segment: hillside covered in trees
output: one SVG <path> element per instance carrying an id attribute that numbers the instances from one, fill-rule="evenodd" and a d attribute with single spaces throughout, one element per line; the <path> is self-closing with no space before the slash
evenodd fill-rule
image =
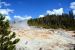
<path id="1" fill-rule="evenodd" d="M 50 15 L 45 15 L 44 17 L 32 19 L 28 20 L 29 27 L 30 26 L 35 26 L 45 28 L 49 28 L 47 29 L 51 28 L 56 29 L 61 28 L 71 30 L 75 30 L 75 18 L 74 20 L 75 16 L 73 14 L 72 9 L 71 12 L 70 10 L 68 14 L 64 13 L 61 15 L 54 15 L 56 14 Z"/>

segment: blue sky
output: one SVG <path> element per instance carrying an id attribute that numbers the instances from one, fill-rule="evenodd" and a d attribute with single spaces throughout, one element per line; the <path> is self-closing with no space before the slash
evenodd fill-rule
<path id="1" fill-rule="evenodd" d="M 58 9 L 63 8 L 63 10 L 66 14 L 71 8 L 70 7 L 70 3 L 75 2 L 74 0 L 1 0 L 1 2 L 5 2 L 10 4 L 10 6 L 2 6 L 1 9 L 8 9 L 6 8 L 14 10 L 14 12 L 8 15 L 11 16 L 12 19 L 14 16 L 23 16 L 21 17 L 26 16 L 31 16 L 32 18 L 36 18 L 40 16 L 38 15 L 46 15 L 47 13 L 46 14 L 47 10 L 53 11 L 53 9 Z"/>

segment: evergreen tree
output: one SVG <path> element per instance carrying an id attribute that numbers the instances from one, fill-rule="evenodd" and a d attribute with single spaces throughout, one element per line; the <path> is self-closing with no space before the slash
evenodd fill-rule
<path id="1" fill-rule="evenodd" d="M 63 13 L 62 15 L 54 15 L 56 14 L 51 15 L 47 15 L 41 18 L 37 18 L 28 20 L 29 27 L 30 26 L 35 26 L 45 28 L 49 28 L 58 29 L 59 28 L 71 30 L 75 30 L 75 21 L 74 16 L 72 10 L 68 13 L 70 14 Z M 37 20 L 36 21 L 36 19 L 37 19 Z"/>
<path id="2" fill-rule="evenodd" d="M 10 27 L 9 22 L 8 20 L 4 21 L 5 17 L 5 15 L 4 17 L 1 13 L 0 16 L 0 50 L 15 50 L 15 44 L 20 40 L 18 39 L 14 39 L 15 37 L 15 32 L 12 33 L 9 28 Z"/>
<path id="3" fill-rule="evenodd" d="M 70 18 L 74 18 L 73 11 L 74 10 L 70 10 L 69 12 L 69 16 Z"/>

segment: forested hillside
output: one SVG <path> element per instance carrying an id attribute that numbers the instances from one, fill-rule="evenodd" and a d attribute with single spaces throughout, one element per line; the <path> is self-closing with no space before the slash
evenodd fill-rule
<path id="1" fill-rule="evenodd" d="M 55 29 L 60 28 L 71 30 L 75 30 L 75 21 L 74 16 L 72 10 L 71 11 L 70 10 L 68 14 L 64 13 L 61 15 L 54 15 L 56 14 L 50 15 L 45 15 L 44 17 L 32 19 L 28 20 L 29 27 L 30 26 L 34 26 L 46 28 L 51 28 Z"/>

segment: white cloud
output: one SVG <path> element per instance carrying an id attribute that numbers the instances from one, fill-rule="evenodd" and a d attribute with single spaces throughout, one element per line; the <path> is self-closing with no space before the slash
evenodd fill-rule
<path id="1" fill-rule="evenodd" d="M 14 19 L 19 20 L 31 19 L 33 17 L 29 16 L 22 16 L 24 17 L 20 16 L 16 16 L 15 14 Z"/>
<path id="2" fill-rule="evenodd" d="M 5 17 L 4 21 L 9 20 L 11 20 L 10 16 L 5 16 Z"/>
<path id="3" fill-rule="evenodd" d="M 75 2 L 71 2 L 73 3 L 70 3 L 70 7 L 71 9 L 75 9 Z"/>
<path id="4" fill-rule="evenodd" d="M 73 10 L 73 15 L 75 15 L 75 10 Z"/>
<path id="5" fill-rule="evenodd" d="M 0 13 L 4 15 L 5 15 L 5 20 L 3 21 L 10 20 L 11 20 L 10 16 L 9 15 L 11 12 L 12 14 L 14 10 L 8 9 L 0 9 Z"/>
<path id="6" fill-rule="evenodd" d="M 39 18 L 44 17 L 44 15 L 39 15 Z"/>
<path id="7" fill-rule="evenodd" d="M 5 2 L 0 2 L 0 13 L 4 15 L 5 15 L 5 20 L 3 21 L 10 20 L 11 20 L 10 16 L 11 15 L 9 14 L 14 12 L 14 10 L 6 8 L 4 9 L 1 7 L 5 7 L 10 6 L 10 4 Z"/>
<path id="8" fill-rule="evenodd" d="M 16 19 L 20 20 L 24 20 L 24 18 L 20 16 L 14 16 L 15 19 L 18 20 Z"/>
<path id="9" fill-rule="evenodd" d="M 48 14 L 50 15 L 55 14 L 55 12 L 48 10 L 47 9 L 47 14 Z"/>
<path id="10" fill-rule="evenodd" d="M 5 2 L 0 2 L 0 8 L 3 6 L 8 7 L 6 6 L 10 6 L 10 4 Z"/>
<path id="11" fill-rule="evenodd" d="M 58 8 L 60 9 L 53 9 L 53 11 L 47 10 L 47 14 L 52 15 L 53 14 L 58 15 L 62 15 L 63 12 L 64 14 L 63 8 Z"/>
<path id="12" fill-rule="evenodd" d="M 25 19 L 31 19 L 33 17 L 29 16 L 25 16 Z"/>
<path id="13" fill-rule="evenodd" d="M 9 15 L 9 13 L 13 13 L 14 10 L 8 9 L 0 9 L 0 13 L 5 15 Z"/>

